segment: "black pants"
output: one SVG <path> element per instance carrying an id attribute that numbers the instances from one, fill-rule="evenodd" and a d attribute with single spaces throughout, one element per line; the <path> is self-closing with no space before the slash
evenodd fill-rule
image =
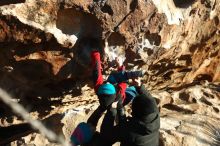
<path id="1" fill-rule="evenodd" d="M 101 137 L 105 142 L 105 146 L 111 146 L 116 142 L 118 141 L 118 133 L 117 126 L 114 126 L 114 123 L 117 112 L 116 109 L 110 108 L 107 111 L 107 112 L 104 117 L 101 127 L 100 132 L 101 133 Z"/>
<path id="2" fill-rule="evenodd" d="M 85 145 L 86 146 L 112 146 L 115 142 L 117 138 L 115 133 L 114 122 L 116 115 L 116 110 L 111 108 L 108 108 L 103 120 L 100 131 L 100 133 L 96 132 L 97 133 L 93 136 L 92 141 Z M 103 113 L 104 111 L 102 110 L 105 110 L 100 107 L 102 106 L 99 106 L 93 113 L 89 118 L 87 122 L 91 124 L 96 127 L 97 124 L 99 119 Z"/>
<path id="3" fill-rule="evenodd" d="M 92 114 L 87 121 L 87 123 L 90 123 L 91 124 L 96 128 L 98 122 L 103 113 L 104 113 L 105 109 L 103 107 L 99 106 Z"/>

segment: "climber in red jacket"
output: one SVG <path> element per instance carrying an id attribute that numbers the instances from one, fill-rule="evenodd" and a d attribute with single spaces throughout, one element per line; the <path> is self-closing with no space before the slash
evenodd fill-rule
<path id="1" fill-rule="evenodd" d="M 70 139 L 73 145 L 80 145 L 84 144 L 88 142 L 92 139 L 94 139 L 94 135 L 95 131 L 98 121 L 104 112 L 106 110 L 107 110 L 116 99 L 116 94 L 124 95 L 123 92 L 124 94 L 126 88 L 126 84 L 124 83 L 120 83 L 118 84 L 118 88 L 117 92 L 116 89 L 114 85 L 108 82 L 105 82 L 102 75 L 102 71 L 100 53 L 97 51 L 92 51 L 91 54 L 93 73 L 93 75 L 94 89 L 98 97 L 100 105 L 99 106 L 92 114 L 89 118 L 87 122 L 88 123 L 80 123 L 73 132 Z"/>
<path id="2" fill-rule="evenodd" d="M 93 72 L 93 76 L 94 88 L 99 100 L 100 104 L 100 105 L 94 112 L 87 121 L 96 127 L 98 121 L 102 114 L 114 101 L 118 100 L 119 99 L 115 97 L 117 93 L 119 96 L 116 96 L 121 98 L 124 103 L 126 97 L 125 93 L 126 89 L 127 86 L 125 82 L 129 80 L 127 79 L 132 79 L 143 76 L 143 75 L 142 71 L 125 71 L 125 67 L 124 66 L 119 64 L 117 60 L 116 60 L 118 67 L 118 72 L 114 73 L 111 74 L 107 80 L 107 82 L 104 82 L 102 75 L 102 71 L 100 53 L 97 51 L 92 51 L 91 54 Z M 117 89 L 115 87 L 116 85 Z"/>
<path id="3" fill-rule="evenodd" d="M 117 89 L 118 87 L 117 91 L 114 85 L 108 82 L 104 82 L 102 74 L 102 71 L 100 53 L 97 51 L 92 51 L 91 56 L 92 60 L 93 76 L 94 88 L 99 100 L 100 105 L 93 113 L 88 120 L 88 123 L 91 123 L 95 128 L 97 124 L 99 119 L 107 108 L 116 100 L 116 94 L 120 94 L 123 96 L 126 89 L 126 84 L 124 83 L 119 83 Z"/>

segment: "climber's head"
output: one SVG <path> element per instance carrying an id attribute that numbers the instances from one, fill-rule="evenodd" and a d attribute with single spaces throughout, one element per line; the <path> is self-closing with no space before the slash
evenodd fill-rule
<path id="1" fill-rule="evenodd" d="M 114 102 L 114 101 L 116 97 L 116 90 L 114 86 L 114 85 L 111 84 L 107 82 L 107 83 L 102 84 L 98 89 L 97 94 L 99 98 L 100 105 L 107 107 Z"/>
<path id="2" fill-rule="evenodd" d="M 138 94 L 137 90 L 136 90 L 135 86 L 129 86 L 131 87 L 127 87 L 125 93 L 126 97 L 123 103 L 125 105 L 127 105 L 129 102 L 134 100 L 134 99 Z"/>
<path id="3" fill-rule="evenodd" d="M 143 120 L 147 117 L 153 113 L 157 113 L 159 112 L 157 106 L 156 102 L 153 97 L 149 97 L 146 95 L 143 94 L 136 96 L 133 101 L 132 104 L 132 116 L 138 119 Z M 149 96 L 151 96 L 150 94 Z"/>

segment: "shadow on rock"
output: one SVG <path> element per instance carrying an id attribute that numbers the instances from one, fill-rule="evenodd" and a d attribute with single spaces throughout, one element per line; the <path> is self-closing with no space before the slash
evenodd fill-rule
<path id="1" fill-rule="evenodd" d="M 29 123 L 21 123 L 23 124 L 18 124 L 5 127 L 0 127 L 0 145 L 4 145 L 8 144 L 13 141 L 20 139 L 20 138 L 28 135 L 34 133 L 38 133 L 38 130 L 33 129 Z M 64 137 L 62 130 L 62 128 L 64 124 L 62 122 L 61 124 L 62 115 L 60 114 L 55 114 L 41 121 L 45 127 L 51 130 L 58 135 Z"/>

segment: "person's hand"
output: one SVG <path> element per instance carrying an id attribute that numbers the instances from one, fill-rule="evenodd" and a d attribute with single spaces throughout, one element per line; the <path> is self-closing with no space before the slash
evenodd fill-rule
<path id="1" fill-rule="evenodd" d="M 117 109 L 121 110 L 119 109 L 123 108 L 123 103 L 121 98 L 116 101 L 112 103 L 111 107 Z"/>
<path id="2" fill-rule="evenodd" d="M 115 59 L 115 63 L 117 67 L 121 67 L 123 65 L 123 61 L 120 57 L 116 57 Z"/>
<path id="3" fill-rule="evenodd" d="M 131 85 L 136 86 L 141 86 L 142 82 L 141 84 L 141 78 L 139 77 L 135 79 L 132 79 L 132 81 Z"/>
<path id="4" fill-rule="evenodd" d="M 116 110 L 118 101 L 114 101 L 116 102 L 113 102 L 111 106 L 113 107 L 111 108 L 115 108 Z"/>
<path id="5" fill-rule="evenodd" d="M 105 40 L 104 50 L 104 54 L 105 54 L 109 53 L 106 51 L 110 49 L 109 48 L 108 42 L 109 41 Z"/>

